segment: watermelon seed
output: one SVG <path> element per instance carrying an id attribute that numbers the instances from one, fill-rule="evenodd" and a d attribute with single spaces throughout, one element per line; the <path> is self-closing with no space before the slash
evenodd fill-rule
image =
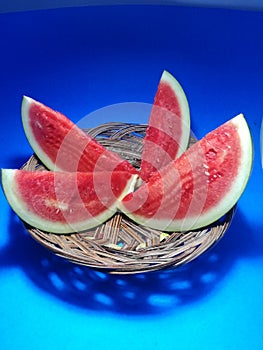
<path id="1" fill-rule="evenodd" d="M 215 181 L 217 179 L 222 177 L 223 175 L 221 172 L 217 171 L 215 170 L 217 169 L 213 169 L 212 168 L 211 172 L 210 176 L 211 175 L 208 180 L 209 183 L 211 183 Z"/>
<path id="2" fill-rule="evenodd" d="M 211 159 L 214 159 L 216 157 L 217 153 L 214 149 L 210 149 L 206 152 L 206 156 Z"/>
<path id="3" fill-rule="evenodd" d="M 35 127 L 36 126 L 40 129 L 42 129 L 43 128 L 40 122 L 36 121 L 35 123 Z"/>

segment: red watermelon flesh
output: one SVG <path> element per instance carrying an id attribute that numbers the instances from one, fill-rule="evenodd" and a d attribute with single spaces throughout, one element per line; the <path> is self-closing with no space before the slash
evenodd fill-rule
<path id="1" fill-rule="evenodd" d="M 59 112 L 55 111 L 47 106 L 28 97 L 24 97 L 22 103 L 22 116 L 23 126 L 28 140 L 35 153 L 47 168 L 51 170 L 75 172 L 76 171 L 81 172 L 104 171 L 102 170 L 113 171 L 127 171 L 133 174 L 137 174 L 137 170 L 127 161 L 122 159 L 115 153 L 105 148 L 95 140 L 89 136 L 65 116 Z"/>
<path id="2" fill-rule="evenodd" d="M 128 216 L 138 223 L 164 231 L 185 231 L 206 226 L 220 218 L 235 205 L 244 190 L 250 174 L 252 163 L 252 142 L 248 127 L 243 115 L 239 115 L 208 134 L 182 154 L 179 158 L 169 164 L 133 193 L 128 194 L 121 202 L 120 209 Z"/>
<path id="3" fill-rule="evenodd" d="M 189 143 L 190 131 L 190 116 L 188 103 L 184 91 L 179 83 L 171 74 L 166 71 L 164 71 L 160 80 L 155 97 L 144 140 L 141 165 L 141 176 L 143 180 L 148 181 L 155 172 L 165 166 L 185 151 Z"/>
<path id="4" fill-rule="evenodd" d="M 132 190 L 137 176 L 126 172 L 98 172 L 92 173 L 84 172 L 65 172 L 39 171 L 34 172 L 23 170 L 18 170 L 2 169 L 2 184 L 7 200 L 13 209 L 21 219 L 34 227 L 47 231 L 57 233 L 65 233 L 82 231 L 98 225 L 110 218 L 117 211 L 117 202 L 126 194 Z"/>

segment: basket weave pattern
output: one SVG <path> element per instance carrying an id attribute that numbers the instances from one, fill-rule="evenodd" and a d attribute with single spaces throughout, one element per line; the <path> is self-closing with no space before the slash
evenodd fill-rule
<path id="1" fill-rule="evenodd" d="M 109 272 L 123 274 L 144 272 L 158 270 L 170 267 L 176 267 L 189 262 L 204 252 L 210 247 L 220 240 L 230 225 L 235 209 L 233 208 L 222 218 L 208 227 L 188 232 L 175 232 L 167 234 L 135 223 L 121 213 L 116 213 L 111 219 L 97 227 L 83 232 L 63 235 L 45 232 L 23 223 L 31 236 L 41 244 L 56 254 L 73 262 Z M 106 147 L 118 153 L 121 157 L 130 161 L 135 167 L 139 168 L 142 149 L 142 144 L 147 126 L 121 123 L 108 123 L 85 131 Z M 22 168 L 33 171 L 47 170 L 34 154 Z"/>

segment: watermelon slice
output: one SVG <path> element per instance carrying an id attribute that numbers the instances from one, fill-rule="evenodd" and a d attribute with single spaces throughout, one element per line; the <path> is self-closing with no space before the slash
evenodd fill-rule
<path id="1" fill-rule="evenodd" d="M 6 197 L 10 205 L 20 218 L 27 223 L 44 231 L 56 233 L 66 233 L 77 232 L 97 226 L 111 217 L 117 211 L 117 202 L 126 194 L 133 189 L 137 176 L 126 172 L 94 172 L 96 173 L 36 171 L 34 172 L 24 170 L 2 169 L 2 186 Z"/>
<path id="2" fill-rule="evenodd" d="M 141 177 L 144 181 L 148 181 L 156 170 L 158 171 L 180 155 L 185 151 L 188 145 L 190 136 L 190 115 L 188 103 L 186 96 L 180 84 L 171 74 L 166 71 L 164 71 L 161 77 L 154 100 L 154 103 L 152 108 L 144 141 L 141 164 Z"/>
<path id="3" fill-rule="evenodd" d="M 133 174 L 138 172 L 129 162 L 122 159 L 115 153 L 105 148 L 92 138 L 85 133 L 76 125 L 61 113 L 55 111 L 41 103 L 36 101 L 31 98 L 24 96 L 23 98 L 21 111 L 24 130 L 28 140 L 35 153 L 47 168 L 54 171 L 85 172 L 101 171 L 105 170 L 110 171 L 127 171 Z"/>
<path id="4" fill-rule="evenodd" d="M 189 148 L 177 159 L 169 164 L 158 173 L 152 177 L 148 183 L 144 183 L 133 193 L 128 194 L 119 204 L 119 208 L 128 216 L 136 222 L 153 228 L 165 231 L 186 231 L 206 226 L 220 218 L 235 205 L 244 190 L 249 177 L 252 165 L 252 142 L 250 132 L 244 117 L 240 114 L 208 134 L 202 139 Z"/>

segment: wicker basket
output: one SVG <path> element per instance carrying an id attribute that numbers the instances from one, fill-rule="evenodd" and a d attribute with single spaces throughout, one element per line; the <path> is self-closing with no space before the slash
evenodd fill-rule
<path id="1" fill-rule="evenodd" d="M 109 221 L 93 229 L 83 232 L 63 235 L 45 232 L 30 226 L 24 223 L 25 227 L 33 238 L 41 244 L 56 254 L 73 262 L 112 273 L 129 274 L 158 270 L 166 268 L 177 267 L 194 259 L 204 252 L 222 238 L 230 224 L 235 211 L 235 206 L 222 218 L 208 227 L 184 233 L 180 232 L 175 232 L 168 234 L 139 225 L 133 222 L 124 215 L 120 213 L 115 214 Z M 139 168 L 143 137 L 145 136 L 146 125 L 139 125 L 120 123 L 108 123 L 85 131 L 106 147 L 118 153 L 121 157 L 130 161 L 135 167 Z M 46 169 L 34 154 L 22 168 L 35 171 Z"/>

